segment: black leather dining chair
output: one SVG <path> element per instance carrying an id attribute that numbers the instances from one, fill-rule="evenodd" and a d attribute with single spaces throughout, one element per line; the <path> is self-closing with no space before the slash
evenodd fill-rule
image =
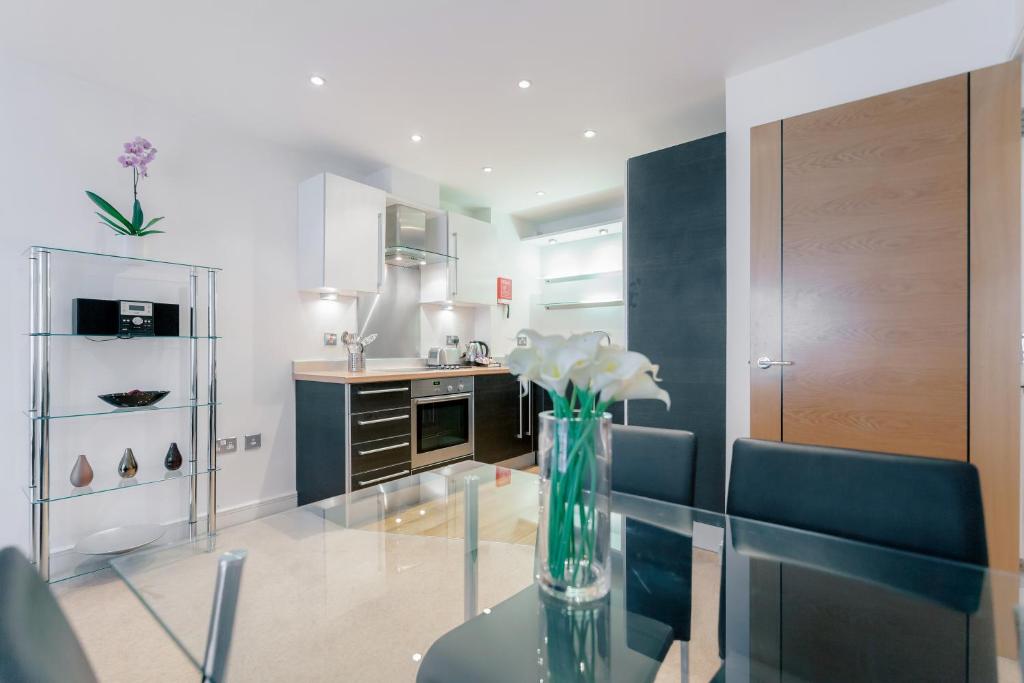
<path id="1" fill-rule="evenodd" d="M 695 486 L 697 438 L 691 431 L 635 426 L 612 425 L 612 445 L 613 451 L 611 489 L 616 491 L 688 506 L 693 505 Z"/>
<path id="2" fill-rule="evenodd" d="M 653 619 L 672 627 L 674 639 L 681 642 L 682 680 L 688 680 L 688 648 L 691 626 L 692 560 L 692 537 L 673 532 L 627 517 L 624 524 L 625 596 L 628 617 Z M 692 507 L 695 493 L 696 436 L 688 431 L 632 426 L 613 425 L 612 430 L 612 490 Z"/>
<path id="3" fill-rule="evenodd" d="M 965 462 L 739 438 L 734 444 L 727 501 L 729 517 L 749 519 L 909 553 L 982 566 L 988 565 L 984 520 L 977 469 Z M 987 671 L 986 652 L 978 652 L 979 645 L 989 649 L 991 640 L 967 627 L 966 610 L 938 601 L 924 624 L 919 600 L 901 603 L 898 594 L 914 595 L 905 584 L 890 594 L 864 587 L 885 584 L 876 576 L 841 575 L 813 569 L 813 563 L 795 561 L 783 551 L 774 554 L 761 548 L 750 562 L 751 591 L 761 595 L 761 604 L 786 616 L 784 629 L 770 635 L 771 646 L 788 647 L 787 672 L 814 680 L 837 680 L 858 667 L 850 660 L 875 647 L 877 668 L 885 667 L 886 652 L 893 658 L 955 654 L 946 670 Z M 900 633 L 921 633 L 928 630 L 943 634 L 938 653 L 899 647 Z M 725 567 L 723 562 L 719 631 L 720 657 L 725 655 Z M 837 647 L 795 657 L 796 643 L 805 642 L 836 642 Z M 866 630 L 858 626 L 878 620 L 883 613 L 885 623 Z M 972 624 L 977 632 L 985 629 L 984 622 Z M 961 653 L 974 648 L 970 662 Z M 904 663 L 892 661 L 895 671 Z M 981 591 L 981 582 L 969 588 Z M 973 605 L 982 602 L 975 594 Z"/>
<path id="4" fill-rule="evenodd" d="M 0 661 L 0 683 L 89 683 L 97 680 L 90 664 L 78 640 L 55 598 L 29 561 L 14 546 L 0 550 Z"/>
<path id="5" fill-rule="evenodd" d="M 97 680 L 81 645 L 48 586 L 25 556 L 13 546 L 0 550 L 0 683 L 91 683 Z M 243 549 L 222 553 L 219 558 L 201 680 L 212 683 L 225 682 L 241 579 L 246 553 Z"/>

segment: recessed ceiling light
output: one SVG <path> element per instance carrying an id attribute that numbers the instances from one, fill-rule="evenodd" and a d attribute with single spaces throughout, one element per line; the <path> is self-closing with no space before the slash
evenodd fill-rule
<path id="1" fill-rule="evenodd" d="M 523 79 L 518 82 L 518 87 L 522 89 L 527 89 L 531 87 L 532 83 L 531 80 Z"/>
<path id="2" fill-rule="evenodd" d="M 596 137 L 597 133 L 596 131 L 591 129 L 586 129 L 588 130 L 584 130 L 583 135 L 586 138 L 592 138 Z"/>
<path id="3" fill-rule="evenodd" d="M 411 141 L 418 143 L 419 142 L 423 139 L 421 135 L 417 133 L 415 133 L 410 136 Z"/>
<path id="4" fill-rule="evenodd" d="M 480 170 L 485 173 L 491 173 L 493 170 L 493 168 L 489 166 L 485 166 Z"/>
<path id="5" fill-rule="evenodd" d="M 319 87 L 325 85 L 326 81 L 322 76 L 316 75 L 312 75 L 309 79 L 310 83 L 315 86 Z"/>
<path id="6" fill-rule="evenodd" d="M 553 238 L 549 238 L 548 243 L 549 244 L 555 244 L 557 243 L 557 239 Z"/>
<path id="7" fill-rule="evenodd" d="M 535 192 L 536 196 L 540 197 L 545 196 L 546 193 L 544 191 L 540 190 L 540 191 Z"/>
<path id="8" fill-rule="evenodd" d="M 600 236 L 601 235 L 607 235 L 608 233 L 608 229 L 606 228 L 602 228 L 598 230 Z"/>
<path id="9" fill-rule="evenodd" d="M 422 656 L 420 653 L 415 653 L 411 656 L 414 662 L 418 662 L 421 660 Z"/>

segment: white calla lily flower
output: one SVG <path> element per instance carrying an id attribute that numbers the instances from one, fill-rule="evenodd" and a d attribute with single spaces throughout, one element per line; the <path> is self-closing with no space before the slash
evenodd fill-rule
<path id="1" fill-rule="evenodd" d="M 601 403 L 630 399 L 653 398 L 669 403 L 668 393 L 656 387 L 658 367 L 642 354 L 613 345 L 601 345 L 604 333 L 574 334 L 567 339 L 559 335 L 542 335 L 532 330 L 522 330 L 519 334 L 528 337 L 530 347 L 513 350 L 508 359 L 508 366 L 524 385 L 534 381 L 557 396 L 565 396 L 570 380 L 579 391 L 599 399 Z"/>
<path id="2" fill-rule="evenodd" d="M 606 386 L 601 392 L 600 402 L 642 399 L 658 399 L 665 403 L 666 409 L 670 409 L 670 396 L 666 391 L 658 387 L 655 378 L 646 372 L 642 372 L 622 380 L 617 380 Z"/>

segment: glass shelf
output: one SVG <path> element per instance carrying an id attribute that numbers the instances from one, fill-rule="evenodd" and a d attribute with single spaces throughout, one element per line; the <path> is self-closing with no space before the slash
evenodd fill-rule
<path id="1" fill-rule="evenodd" d="M 109 568 L 111 560 L 158 548 L 166 548 L 189 540 L 189 525 L 184 521 L 164 525 L 164 534 L 154 542 L 125 553 L 105 555 L 91 555 L 81 554 L 71 549 L 50 553 L 50 582 L 54 583 L 96 572 Z M 207 538 L 205 519 L 201 518 L 197 526 L 197 538 Z"/>
<path id="2" fill-rule="evenodd" d="M 412 268 L 425 265 L 458 261 L 457 257 L 418 248 L 403 246 L 394 246 L 385 249 L 385 262 L 390 265 Z"/>
<path id="3" fill-rule="evenodd" d="M 205 407 L 213 405 L 220 405 L 220 403 L 199 402 L 193 403 L 189 402 L 184 404 L 170 404 L 159 403 L 155 405 L 135 408 L 115 408 L 106 404 L 93 408 L 89 407 L 77 410 L 64 410 L 55 412 L 45 417 L 36 414 L 30 410 L 23 413 L 32 420 L 49 420 L 108 415 L 114 415 L 165 410 L 180 410 L 194 407 Z"/>
<path id="4" fill-rule="evenodd" d="M 617 275 L 621 276 L 623 270 L 616 270 L 575 274 L 576 275 L 553 276 L 547 276 L 540 278 L 546 283 L 558 283 L 598 279 L 603 277 Z"/>
<path id="5" fill-rule="evenodd" d="M 187 340 L 193 339 L 200 340 L 217 340 L 224 338 L 220 336 L 208 336 L 202 335 L 198 336 L 178 335 L 131 335 L 127 336 L 109 335 L 82 334 L 66 332 L 52 332 L 46 333 L 42 332 L 34 333 L 25 333 L 24 336 L 37 337 L 75 337 L 98 341 L 122 340 L 126 341 L 131 340 L 145 340 L 164 339 Z"/>
<path id="6" fill-rule="evenodd" d="M 539 304 L 550 310 L 574 309 L 587 308 L 614 307 L 623 305 L 624 301 L 620 299 L 615 300 L 582 302 L 554 302 Z"/>
<path id="7" fill-rule="evenodd" d="M 222 271 L 219 267 L 208 266 L 140 257 L 124 256 L 91 251 L 52 247 L 43 245 L 31 245 L 23 254 L 30 255 L 33 250 L 44 250 L 52 253 L 69 254 L 103 258 L 116 259 L 123 261 L 133 261 L 137 262 L 186 268 L 193 268 L 206 271 Z"/>
<path id="8" fill-rule="evenodd" d="M 36 504 L 66 500 L 87 496 L 135 488 L 174 481 L 184 481 L 196 476 L 201 476 L 216 471 L 222 468 L 202 469 L 194 473 L 186 465 L 176 471 L 166 471 L 161 464 L 159 475 L 149 479 L 137 476 L 127 479 L 122 479 L 114 472 L 107 476 L 98 476 L 91 485 L 84 487 L 74 487 L 65 477 L 56 482 L 51 481 L 50 494 L 47 498 L 39 498 L 37 488 L 29 486 L 23 487 L 23 491 L 31 504 Z"/>

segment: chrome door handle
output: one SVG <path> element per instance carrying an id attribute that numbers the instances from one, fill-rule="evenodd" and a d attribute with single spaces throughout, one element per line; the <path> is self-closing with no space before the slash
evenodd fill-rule
<path id="1" fill-rule="evenodd" d="M 773 366 L 792 366 L 794 363 L 790 361 L 773 360 L 767 356 L 759 357 L 756 362 L 758 367 L 763 370 L 769 369 Z"/>
<path id="2" fill-rule="evenodd" d="M 532 436 L 533 421 L 532 398 L 532 385 L 528 385 L 527 391 L 528 405 L 528 412 L 527 416 L 528 418 L 526 436 Z"/>
<path id="3" fill-rule="evenodd" d="M 407 447 L 411 444 L 408 442 L 405 442 L 397 444 L 363 451 L 363 450 L 356 451 L 359 456 L 377 453 L 400 448 Z"/>
<path id="4" fill-rule="evenodd" d="M 357 420 L 357 425 L 362 426 L 376 424 L 393 421 L 408 419 L 411 418 L 409 414 L 368 420 Z"/>
<path id="5" fill-rule="evenodd" d="M 518 432 L 515 438 L 519 439 L 523 439 L 523 404 L 522 400 L 523 396 L 522 391 L 522 384 L 520 384 L 520 390 L 517 394 L 517 398 L 519 414 L 518 427 Z"/>
<path id="6" fill-rule="evenodd" d="M 372 390 L 358 390 L 357 393 L 359 395 L 368 395 L 388 393 L 403 392 L 409 391 L 409 387 L 398 387 L 400 388 L 395 388 Z"/>
<path id="7" fill-rule="evenodd" d="M 452 284 L 452 297 L 456 296 L 458 292 L 458 232 L 452 233 L 454 245 L 454 255 L 456 259 L 454 266 L 454 276 Z"/>
<path id="8" fill-rule="evenodd" d="M 364 486 L 388 480 L 404 476 L 409 474 L 410 470 L 402 470 L 400 472 L 365 481 L 360 480 L 356 482 L 360 486 Z"/>
<path id="9" fill-rule="evenodd" d="M 383 282 L 384 260 L 384 254 L 385 250 L 384 243 L 383 214 L 378 211 L 377 219 L 378 227 L 378 243 L 377 266 L 377 292 L 379 293 L 382 288 Z"/>

